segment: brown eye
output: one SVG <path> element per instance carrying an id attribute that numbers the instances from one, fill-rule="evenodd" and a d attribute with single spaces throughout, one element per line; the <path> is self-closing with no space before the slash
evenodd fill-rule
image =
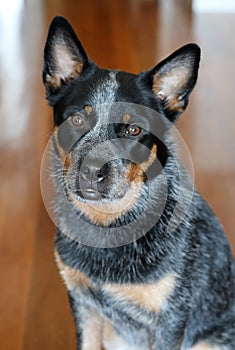
<path id="1" fill-rule="evenodd" d="M 130 125 L 128 126 L 126 131 L 128 135 L 135 136 L 139 135 L 141 131 L 141 128 L 137 126 L 133 125 Z"/>
<path id="2" fill-rule="evenodd" d="M 84 120 L 82 116 L 80 115 L 74 115 L 72 118 L 72 122 L 75 126 L 79 126 L 79 127 L 83 126 L 84 122 Z"/>

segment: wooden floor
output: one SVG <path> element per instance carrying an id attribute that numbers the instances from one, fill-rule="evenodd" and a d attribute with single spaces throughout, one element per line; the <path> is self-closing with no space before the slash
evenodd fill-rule
<path id="1" fill-rule="evenodd" d="M 1 350 L 70 350 L 75 349 L 74 329 L 67 301 L 65 288 L 61 282 L 53 258 L 53 226 L 42 203 L 39 180 L 40 164 L 44 148 L 52 129 L 52 113 L 46 105 L 41 77 L 43 43 L 50 20 L 57 14 L 66 16 L 74 26 L 92 59 L 102 66 L 127 70 L 137 72 L 151 67 L 162 58 L 181 45 L 194 40 L 202 47 L 203 55 L 198 85 L 192 96 L 190 105 L 179 124 L 179 128 L 190 150 L 195 170 L 197 187 L 205 198 L 209 201 L 222 223 L 235 252 L 235 73 L 235 44 L 234 40 L 235 24 L 235 14 L 216 14 L 192 13 L 189 5 L 184 5 L 182 0 L 164 0 L 160 1 L 148 0 L 69 0 L 27 1 L 17 0 L 13 9 L 8 1 L 0 4 L 0 55 L 1 73 L 0 77 L 1 109 L 0 148 L 0 282 L 0 344 Z"/>

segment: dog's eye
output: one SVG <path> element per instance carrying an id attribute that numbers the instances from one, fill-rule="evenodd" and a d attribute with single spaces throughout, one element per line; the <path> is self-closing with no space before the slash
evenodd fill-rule
<path id="1" fill-rule="evenodd" d="M 72 117 L 72 122 L 75 126 L 79 126 L 79 127 L 83 126 L 84 122 L 84 119 L 81 115 L 77 114 Z"/>
<path id="2" fill-rule="evenodd" d="M 127 135 L 134 136 L 136 136 L 140 134 L 141 130 L 141 128 L 135 125 L 129 125 L 126 130 Z"/>

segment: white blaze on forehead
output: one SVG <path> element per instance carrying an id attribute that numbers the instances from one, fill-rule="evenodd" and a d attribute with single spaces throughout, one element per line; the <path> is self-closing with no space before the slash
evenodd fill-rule
<path id="1" fill-rule="evenodd" d="M 93 106 L 94 106 L 99 117 L 103 116 L 102 117 L 103 122 L 109 119 L 108 118 L 108 117 L 111 106 L 115 101 L 115 98 L 119 85 L 116 79 L 116 76 L 117 72 L 115 72 L 111 71 L 106 79 L 100 81 L 98 86 L 94 90 L 92 94 Z"/>

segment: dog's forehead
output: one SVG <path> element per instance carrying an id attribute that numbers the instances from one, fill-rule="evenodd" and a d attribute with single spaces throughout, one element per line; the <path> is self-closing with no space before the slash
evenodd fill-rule
<path id="1" fill-rule="evenodd" d="M 136 89 L 136 75 L 131 73 L 116 70 L 98 69 L 97 73 L 93 77 L 93 79 L 89 87 L 88 96 L 88 103 L 94 110 L 97 116 L 98 120 L 97 124 L 104 123 L 108 123 L 121 120 L 122 116 L 128 113 L 130 107 L 130 103 L 132 104 L 135 102 L 141 102 L 141 98 L 137 101 L 133 100 L 133 95 L 135 98 L 138 94 L 138 91 Z"/>
<path id="2" fill-rule="evenodd" d="M 119 88 L 119 84 L 117 80 L 117 71 L 105 71 L 97 80 L 96 78 L 90 88 L 89 100 L 91 107 L 95 109 L 99 121 L 102 122 L 108 121 L 110 113 L 110 109 L 113 104 L 116 100 L 117 93 Z"/>
<path id="3" fill-rule="evenodd" d="M 115 102 L 116 97 L 119 86 L 119 84 L 117 80 L 117 71 L 111 71 L 107 72 L 104 72 L 107 74 L 105 74 L 92 84 L 90 91 L 91 95 L 90 97 L 91 105 L 95 107 L 105 104 L 111 104 Z"/>

